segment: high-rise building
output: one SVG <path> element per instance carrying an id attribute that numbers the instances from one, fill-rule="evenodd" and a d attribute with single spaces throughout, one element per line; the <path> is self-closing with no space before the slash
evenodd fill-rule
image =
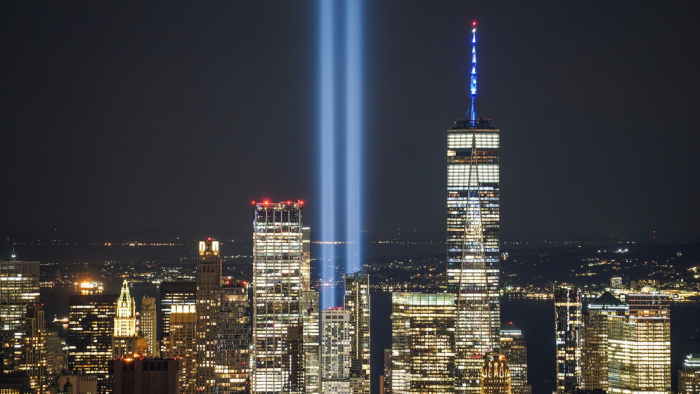
<path id="1" fill-rule="evenodd" d="M 351 335 L 352 345 L 350 354 L 351 364 L 350 374 L 351 390 L 353 394 L 369 394 L 370 386 L 370 290 L 369 275 L 365 273 L 358 273 L 352 274 L 347 274 L 345 278 L 345 300 L 344 298 L 345 309 L 349 312 L 352 326 L 352 331 Z"/>
<path id="2" fill-rule="evenodd" d="M 85 374 L 92 374 L 97 377 L 99 393 L 106 393 L 110 387 L 108 379 L 108 364 L 112 357 L 112 337 L 114 332 L 115 304 L 117 295 L 69 295 L 68 359 L 70 369 L 75 372 Z"/>
<path id="3" fill-rule="evenodd" d="M 659 394 L 671 392 L 670 300 L 668 294 L 646 293 L 644 294 L 627 294 L 626 299 L 629 309 L 625 316 L 612 315 L 608 316 L 610 323 L 610 333 L 608 341 L 608 393 L 614 393 Z"/>
<path id="4" fill-rule="evenodd" d="M 222 268 L 222 262 L 220 254 L 218 241 L 209 238 L 199 242 L 199 256 L 197 268 L 197 311 L 197 385 L 199 391 L 208 394 L 213 394 L 216 386 L 216 330 L 216 316 L 218 312 L 218 306 L 221 286 Z"/>
<path id="5" fill-rule="evenodd" d="M 514 394 L 532 394 L 532 389 L 528 382 L 527 353 L 527 347 L 522 332 L 518 327 L 511 323 L 501 324 L 500 331 L 500 351 L 505 357 L 508 363 L 511 379 L 511 392 Z"/>
<path id="6" fill-rule="evenodd" d="M 53 328 L 46 329 L 46 367 L 47 375 L 52 376 L 56 376 L 63 370 L 68 370 L 67 355 L 64 351 L 66 344 L 66 339 L 60 337 L 57 329 Z"/>
<path id="7" fill-rule="evenodd" d="M 448 292 L 456 294 L 457 309 L 456 346 L 456 392 L 478 393 L 480 389 L 479 381 L 484 355 L 497 350 L 500 324 L 499 285 L 500 255 L 500 243 L 499 204 L 500 198 L 499 159 L 500 153 L 499 130 L 490 125 L 490 120 L 476 118 L 476 29 L 474 24 L 472 35 L 471 103 L 466 119 L 457 120 L 447 134 L 447 276 Z"/>
<path id="8" fill-rule="evenodd" d="M 589 303 L 587 307 L 587 314 L 584 319 L 582 335 L 581 370 L 582 371 L 581 386 L 582 390 L 599 390 L 608 391 L 608 341 L 610 334 L 609 316 L 625 316 L 628 306 L 609 292 L 605 292 L 595 300 Z"/>
<path id="9" fill-rule="evenodd" d="M 167 352 L 167 340 L 170 330 L 170 317 L 172 305 L 176 304 L 181 305 L 190 305 L 194 307 L 196 304 L 197 282 L 193 281 L 168 281 L 160 283 L 160 323 L 158 326 L 159 333 L 158 338 L 161 342 L 161 347 L 163 352 Z"/>
<path id="10" fill-rule="evenodd" d="M 24 334 L 22 338 L 22 355 L 19 369 L 27 371 L 30 379 L 30 386 L 38 392 L 42 392 L 46 390 L 47 386 L 46 375 L 47 377 L 46 362 L 46 336 L 45 317 L 43 304 L 32 304 L 27 306 L 27 315 Z"/>
<path id="11" fill-rule="evenodd" d="M 115 309 L 114 328 L 112 339 L 112 353 L 113 357 L 121 357 L 132 356 L 136 351 L 136 344 L 137 340 L 136 327 L 135 299 L 130 294 L 128 281 L 124 280 L 119 298 L 118 298 Z"/>
<path id="12" fill-rule="evenodd" d="M 456 307 L 454 294 L 410 293 L 394 292 L 392 296 L 392 350 L 389 391 L 396 394 L 403 393 L 455 393 L 455 339 Z"/>
<path id="13" fill-rule="evenodd" d="M 700 394 L 700 354 L 689 354 L 684 361 L 683 368 L 679 371 L 678 380 L 678 394 Z"/>
<path id="14" fill-rule="evenodd" d="M 179 394 L 179 360 L 169 359 L 135 358 L 137 359 L 126 358 L 113 360 L 114 388 L 114 394 Z"/>
<path id="15" fill-rule="evenodd" d="M 321 349 L 319 335 L 320 326 L 319 315 L 320 308 L 319 297 L 319 293 L 314 290 L 305 290 L 301 292 L 302 332 L 304 373 L 305 392 L 309 394 L 317 394 L 321 393 L 322 386 L 321 379 Z"/>
<path id="16" fill-rule="evenodd" d="M 227 280 L 220 290 L 217 312 L 215 316 L 216 326 L 215 334 L 216 348 L 216 372 L 218 393 L 224 394 L 243 393 L 249 389 L 251 328 L 250 327 L 248 288 L 247 283 Z"/>
<path id="17" fill-rule="evenodd" d="M 196 329 L 197 321 L 196 306 L 188 304 L 171 304 L 170 323 L 170 333 L 167 339 L 168 344 L 164 354 L 165 358 L 179 359 L 179 380 L 180 394 L 193 394 L 198 392 L 197 385 L 197 362 L 196 339 Z"/>
<path id="18" fill-rule="evenodd" d="M 309 290 L 309 254 L 305 253 L 304 240 L 309 233 L 302 228 L 302 202 L 284 202 L 276 203 L 263 202 L 254 205 L 253 258 L 253 340 L 252 391 L 268 393 L 293 392 L 304 391 L 303 385 L 306 379 L 300 379 L 299 373 L 303 373 L 303 368 L 299 368 L 300 337 L 302 333 L 301 326 L 300 302 L 303 291 Z"/>
<path id="19" fill-rule="evenodd" d="M 481 394 L 511 394 L 511 375 L 507 360 L 504 355 L 487 355 L 484 359 L 484 363 L 481 372 L 481 377 L 480 381 L 481 387 Z"/>
<path id="20" fill-rule="evenodd" d="M 23 337 L 26 331 L 25 326 L 27 315 L 27 305 L 39 303 L 40 275 L 40 263 L 36 261 L 0 261 L 0 344 L 0 359 L 1 365 L 0 373 L 8 373 L 16 370 L 21 362 Z"/>
<path id="21" fill-rule="evenodd" d="M 157 339 L 157 305 L 155 297 L 143 296 L 141 300 L 140 331 L 144 339 L 147 343 L 148 348 L 147 355 L 150 357 L 158 357 L 160 353 L 159 343 Z"/>
<path id="22" fill-rule="evenodd" d="M 351 343 L 351 339 L 352 325 L 350 312 L 346 311 L 339 307 L 321 311 L 321 331 L 322 379 L 322 393 L 345 394 L 350 394 Z"/>
<path id="23" fill-rule="evenodd" d="M 558 394 L 572 393 L 580 387 L 581 373 L 581 340 L 582 318 L 582 303 L 579 289 L 571 285 L 564 284 L 554 288 L 555 327 L 556 343 L 556 384 Z"/>

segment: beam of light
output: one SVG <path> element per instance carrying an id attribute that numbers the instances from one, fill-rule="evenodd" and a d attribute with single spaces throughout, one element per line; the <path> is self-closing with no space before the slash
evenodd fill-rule
<path id="1" fill-rule="evenodd" d="M 320 150 L 320 236 L 322 241 L 336 241 L 335 225 L 335 160 L 334 156 L 335 142 L 335 118 L 334 114 L 335 108 L 334 92 L 335 66 L 333 51 L 335 37 L 334 20 L 334 0 L 319 0 L 318 4 L 319 30 L 318 34 L 320 79 L 319 84 L 319 124 Z M 322 280 L 327 283 L 335 283 L 335 245 L 331 244 L 321 245 L 321 268 Z M 321 306 L 325 309 L 329 306 L 335 306 L 335 295 L 332 287 L 321 286 Z"/>
<path id="2" fill-rule="evenodd" d="M 361 152 L 362 136 L 362 51 L 362 0 L 345 0 L 345 26 L 346 30 L 345 39 L 345 54 L 346 70 L 345 89 L 346 153 L 345 157 L 346 161 L 345 175 L 346 179 L 346 236 L 347 240 L 345 273 L 354 273 L 361 269 L 362 259 L 361 229 L 362 219 L 362 156 Z"/>

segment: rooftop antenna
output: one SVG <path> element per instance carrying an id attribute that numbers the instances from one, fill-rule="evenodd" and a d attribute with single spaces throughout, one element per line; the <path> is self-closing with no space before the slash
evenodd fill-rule
<path id="1" fill-rule="evenodd" d="M 16 261 L 16 257 L 15 246 L 13 242 L 13 244 L 11 256 L 11 261 Z"/>
<path id="2" fill-rule="evenodd" d="M 472 21 L 472 65 L 470 79 L 470 93 L 471 101 L 468 119 L 469 118 L 471 127 L 475 127 L 477 119 L 476 118 L 475 104 L 477 92 L 476 62 L 476 21 Z"/>

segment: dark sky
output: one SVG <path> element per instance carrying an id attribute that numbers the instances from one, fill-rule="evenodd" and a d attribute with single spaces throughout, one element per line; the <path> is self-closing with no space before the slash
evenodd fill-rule
<path id="1" fill-rule="evenodd" d="M 306 200 L 306 222 L 313 227 L 318 222 L 317 117 L 316 3 L 304 1 L 185 2 L 4 2 L 0 2 L 0 153 L 2 157 L 0 229 L 198 229 L 249 228 L 251 219 L 250 200 Z M 366 1 L 365 37 L 366 229 L 378 231 L 417 227 L 419 231 L 442 231 L 445 220 L 445 130 L 467 111 L 469 25 L 474 18 L 479 22 L 479 111 L 502 131 L 501 171 L 503 239 L 579 234 L 612 235 L 657 232 L 700 237 L 700 140 L 700 2 L 619 1 L 615 2 L 403 1 Z"/>

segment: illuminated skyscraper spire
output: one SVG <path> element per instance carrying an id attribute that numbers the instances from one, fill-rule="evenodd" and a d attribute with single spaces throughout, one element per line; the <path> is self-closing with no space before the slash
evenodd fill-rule
<path id="1" fill-rule="evenodd" d="M 473 27 L 472 32 L 472 63 L 470 81 L 470 94 L 471 100 L 469 112 L 467 117 L 470 119 L 470 124 L 473 128 L 476 124 L 476 115 L 475 104 L 477 92 L 476 60 L 476 20 L 472 24 Z"/>

